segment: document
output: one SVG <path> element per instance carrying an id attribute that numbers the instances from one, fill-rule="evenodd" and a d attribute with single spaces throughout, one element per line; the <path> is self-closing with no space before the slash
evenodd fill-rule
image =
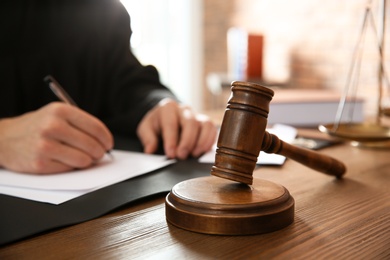
<path id="1" fill-rule="evenodd" d="M 54 204 L 59 204 L 93 191 L 149 172 L 153 171 L 171 164 L 176 160 L 167 160 L 165 156 L 157 155 L 150 155 L 142 153 L 116 150 L 111 151 L 113 158 L 107 156 L 94 166 L 87 169 L 48 175 L 35 175 L 12 172 L 4 169 L 0 169 L 0 194 L 4 194 L 27 199 Z"/>
<path id="2" fill-rule="evenodd" d="M 268 132 L 274 134 L 279 137 L 279 139 L 283 140 L 284 142 L 291 143 L 294 141 L 297 135 L 297 129 L 293 127 L 286 125 L 280 124 L 276 124 L 272 127 L 267 129 Z M 283 165 L 286 159 L 284 156 L 276 154 L 268 154 L 262 151 L 261 151 L 258 159 L 257 164 L 262 165 Z M 215 144 L 213 149 L 199 158 L 199 162 L 204 163 L 215 163 L 215 152 L 218 144 Z"/>

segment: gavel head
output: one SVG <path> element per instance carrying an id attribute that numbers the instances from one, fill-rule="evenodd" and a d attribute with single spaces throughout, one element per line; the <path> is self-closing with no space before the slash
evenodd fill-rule
<path id="1" fill-rule="evenodd" d="M 212 175 L 251 185 L 253 181 L 253 173 L 261 149 L 264 136 L 266 129 L 270 103 L 274 94 L 272 90 L 266 87 L 253 83 L 236 81 L 232 82 L 231 95 L 228 101 L 221 127 L 218 139 L 214 165 L 211 170 Z"/>

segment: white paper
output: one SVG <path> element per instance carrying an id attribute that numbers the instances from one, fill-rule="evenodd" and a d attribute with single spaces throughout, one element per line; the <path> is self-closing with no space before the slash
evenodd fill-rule
<path id="1" fill-rule="evenodd" d="M 49 175 L 33 175 L 17 173 L 8 170 L 0 169 L 0 193 L 27 199 L 55 204 L 59 204 L 82 195 L 118 182 L 144 174 L 166 166 L 175 162 L 175 160 L 167 160 L 165 156 L 145 154 L 141 153 L 115 150 L 111 151 L 113 158 L 106 157 L 96 165 L 87 169 Z"/>
<path id="2" fill-rule="evenodd" d="M 293 127 L 281 124 L 275 124 L 272 128 L 268 128 L 267 131 L 277 136 L 285 142 L 290 143 L 296 138 L 297 134 L 297 129 Z M 257 164 L 262 165 L 283 165 L 286 159 L 284 156 L 276 154 L 269 154 L 261 151 L 258 159 Z M 215 161 L 216 142 L 213 149 L 199 158 L 199 162 L 204 163 L 214 163 Z"/>

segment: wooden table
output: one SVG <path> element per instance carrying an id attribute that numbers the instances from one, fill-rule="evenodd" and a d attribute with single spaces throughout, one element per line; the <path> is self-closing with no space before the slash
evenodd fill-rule
<path id="1" fill-rule="evenodd" d="M 289 190 L 295 200 L 295 220 L 293 224 L 282 230 L 266 234 L 247 236 L 218 236 L 199 234 L 179 229 L 166 223 L 165 216 L 164 197 L 162 196 L 138 202 L 108 215 L 83 223 L 44 234 L 0 248 L 0 259 L 119 259 L 123 258 L 138 259 L 233 259 L 390 259 L 390 150 L 375 150 L 358 148 L 345 144 L 340 144 L 320 151 L 339 159 L 347 165 L 348 169 L 345 179 L 337 180 L 307 168 L 291 160 L 287 160 L 283 167 L 261 167 L 255 171 L 254 176 L 282 184 Z"/>

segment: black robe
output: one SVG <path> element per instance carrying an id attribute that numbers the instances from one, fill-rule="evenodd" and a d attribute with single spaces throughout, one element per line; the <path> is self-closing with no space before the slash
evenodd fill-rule
<path id="1" fill-rule="evenodd" d="M 58 100 L 43 81 L 44 77 L 49 74 L 55 77 L 82 109 L 101 119 L 114 134 L 134 136 L 136 127 L 144 114 L 161 100 L 166 97 L 174 98 L 173 93 L 160 83 L 157 71 L 154 67 L 141 65 L 131 52 L 129 42 L 131 34 L 129 14 L 118 0 L 1 0 L 0 8 L 0 118 L 16 116 L 39 108 L 50 102 Z"/>

